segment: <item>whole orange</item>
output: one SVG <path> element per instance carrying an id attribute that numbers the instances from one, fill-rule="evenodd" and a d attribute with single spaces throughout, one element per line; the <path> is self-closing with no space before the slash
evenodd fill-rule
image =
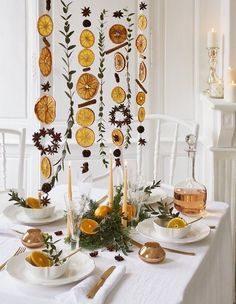
<path id="1" fill-rule="evenodd" d="M 105 218 L 110 211 L 111 213 L 111 209 L 110 207 L 105 205 L 102 205 L 98 207 L 95 211 L 95 216 L 98 218 Z"/>

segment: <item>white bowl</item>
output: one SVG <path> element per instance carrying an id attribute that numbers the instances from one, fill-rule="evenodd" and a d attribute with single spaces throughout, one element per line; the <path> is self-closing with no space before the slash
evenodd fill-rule
<path id="1" fill-rule="evenodd" d="M 44 267 L 38 267 L 31 264 L 25 259 L 25 265 L 28 272 L 33 276 L 39 279 L 55 279 L 61 277 L 66 271 L 68 266 L 69 260 L 68 258 L 63 264 L 62 264 L 58 266 Z"/>
<path id="2" fill-rule="evenodd" d="M 171 239 L 180 239 L 185 237 L 189 232 L 191 228 L 191 225 L 187 225 L 186 227 L 180 228 L 166 228 L 168 227 L 164 226 L 163 221 L 158 218 L 156 218 L 153 222 L 154 228 L 158 234 L 159 235 L 164 238 Z"/>
<path id="3" fill-rule="evenodd" d="M 39 209 L 33 208 L 23 208 L 24 211 L 27 216 L 31 219 L 42 219 L 51 217 L 55 209 L 55 205 L 50 204 L 50 205 L 47 206 Z"/>

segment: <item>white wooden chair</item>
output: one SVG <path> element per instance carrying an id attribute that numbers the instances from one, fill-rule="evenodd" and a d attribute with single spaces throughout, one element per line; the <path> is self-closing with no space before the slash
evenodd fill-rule
<path id="1" fill-rule="evenodd" d="M 0 194 L 8 193 L 11 188 L 14 188 L 20 195 L 24 195 L 24 169 L 25 147 L 25 140 L 26 130 L 25 128 L 21 129 L 0 129 L 0 180 L 1 178 L 0 185 Z M 8 157 L 10 157 L 9 153 L 7 152 L 7 148 L 8 144 L 16 144 L 15 138 L 17 138 L 17 144 L 18 146 L 16 151 L 14 151 L 14 157 L 18 157 L 18 168 L 13 172 L 8 172 L 7 167 Z M 12 187 L 10 187 L 8 181 L 8 176 L 11 174 L 17 174 L 16 184 Z"/>
<path id="2" fill-rule="evenodd" d="M 151 115 L 146 115 L 145 124 L 149 124 L 149 136 L 148 140 L 153 142 L 153 147 L 151 147 L 148 155 L 152 154 L 152 159 L 149 158 L 148 162 L 152 162 L 153 170 L 152 177 L 154 181 L 161 177 L 157 175 L 160 170 L 160 163 L 163 159 L 161 156 L 161 148 L 165 143 L 166 147 L 165 154 L 165 159 L 169 159 L 169 163 L 167 166 L 169 169 L 167 180 L 163 180 L 164 176 L 161 176 L 162 186 L 168 190 L 172 189 L 175 173 L 176 165 L 176 161 L 178 153 L 178 143 L 185 143 L 185 139 L 186 135 L 190 134 L 194 134 L 196 137 L 196 147 L 198 138 L 199 125 L 193 122 L 188 122 L 176 118 L 171 116 L 159 114 L 149 114 Z M 139 145 L 137 145 L 137 174 L 140 175 L 142 171 L 144 165 L 143 158 L 143 148 Z M 180 146 L 183 150 L 184 145 Z"/>
<path id="3" fill-rule="evenodd" d="M 136 138 L 135 141 L 137 144 L 137 149 L 136 153 L 137 157 L 137 166 L 136 175 L 140 175 L 144 168 L 149 165 L 149 169 L 153 171 L 152 175 L 150 179 L 156 180 L 161 178 L 163 187 L 167 190 L 171 191 L 173 184 L 175 174 L 178 143 L 185 143 L 185 136 L 189 134 L 194 134 L 198 140 L 198 132 L 199 128 L 198 124 L 178 119 L 174 117 L 160 114 L 151 114 L 146 116 L 144 124 L 146 129 L 145 136 L 148 142 L 148 148 L 139 146 Z M 160 164 L 162 160 L 161 153 L 161 147 L 165 144 L 166 146 L 165 156 L 169 158 L 168 173 L 168 177 L 166 180 L 161 176 L 157 176 L 160 171 Z M 108 171 L 103 174 L 99 174 L 93 178 L 93 182 L 98 182 L 109 175 Z M 136 127 L 138 119 L 136 117 L 134 120 L 133 130 L 137 135 Z M 185 144 L 181 146 L 181 154 L 183 154 L 183 149 Z M 143 162 L 143 153 L 147 154 Z M 153 141 L 153 145 L 149 143 Z M 120 160 L 123 164 L 123 159 Z"/>

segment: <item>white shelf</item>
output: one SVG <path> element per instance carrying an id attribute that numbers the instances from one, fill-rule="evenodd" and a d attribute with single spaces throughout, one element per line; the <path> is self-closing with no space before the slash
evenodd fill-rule
<path id="1" fill-rule="evenodd" d="M 201 100 L 209 103 L 212 109 L 216 110 L 225 111 L 229 111 L 233 112 L 236 111 L 236 101 L 235 103 L 231 102 L 226 101 L 228 100 L 222 99 L 210 98 L 210 97 L 202 93 L 200 95 Z"/>

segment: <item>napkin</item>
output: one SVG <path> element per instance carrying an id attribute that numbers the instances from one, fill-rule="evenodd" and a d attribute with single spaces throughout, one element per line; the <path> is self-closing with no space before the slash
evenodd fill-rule
<path id="1" fill-rule="evenodd" d="M 68 292 L 66 292 L 56 297 L 58 303 L 63 304 L 102 304 L 105 302 L 106 298 L 108 295 L 117 284 L 119 281 L 124 275 L 126 270 L 126 266 L 116 266 L 116 268 L 106 280 L 103 285 L 98 291 L 93 299 L 88 299 L 86 295 L 91 287 L 93 287 L 98 280 L 100 276 L 91 276 L 81 282 L 74 287 Z"/>

